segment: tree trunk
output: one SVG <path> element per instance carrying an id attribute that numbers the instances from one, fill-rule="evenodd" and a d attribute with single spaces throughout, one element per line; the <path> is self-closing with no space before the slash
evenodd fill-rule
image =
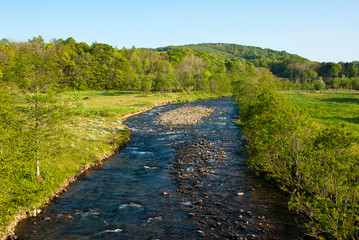
<path id="1" fill-rule="evenodd" d="M 36 91 L 35 108 L 35 124 L 36 142 L 35 150 L 36 164 L 36 171 L 37 177 L 41 178 L 40 172 L 40 168 L 39 163 L 40 165 L 39 156 L 39 146 L 40 142 L 39 137 L 39 121 L 40 123 L 39 114 L 39 101 L 38 103 L 39 95 L 39 87 L 37 83 L 36 87 Z"/>

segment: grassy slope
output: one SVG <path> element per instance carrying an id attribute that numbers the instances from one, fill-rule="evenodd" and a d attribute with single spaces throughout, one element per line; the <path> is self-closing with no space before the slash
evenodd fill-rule
<path id="1" fill-rule="evenodd" d="M 321 92 L 285 92 L 285 94 L 289 100 L 293 103 L 297 105 L 301 108 L 307 110 L 312 117 L 322 123 L 333 125 L 337 124 L 346 123 L 350 128 L 354 130 L 359 131 L 359 92 L 355 91 L 346 91 L 341 92 L 327 91 L 323 91 Z"/>
<path id="2" fill-rule="evenodd" d="M 195 92 L 189 95 L 186 93 L 170 93 L 162 94 L 158 93 L 143 95 L 138 92 L 120 91 L 85 91 L 80 93 L 81 99 L 83 99 L 83 107 L 77 109 L 77 113 L 73 115 L 70 119 L 63 123 L 64 128 L 68 130 L 70 137 L 65 138 L 62 145 L 65 151 L 61 151 L 56 155 L 55 159 L 49 159 L 40 163 L 43 179 L 40 190 L 35 193 L 29 193 L 25 196 L 27 204 L 26 206 L 15 206 L 10 203 L 6 204 L 7 209 L 2 209 L 8 213 L 5 219 L 0 219 L 6 225 L 0 227 L 0 238 L 5 237 L 8 232 L 4 229 L 10 225 L 14 225 L 14 217 L 16 213 L 23 212 L 16 218 L 21 218 L 29 214 L 30 210 L 40 206 L 50 198 L 59 189 L 66 186 L 70 179 L 73 179 L 76 174 L 93 164 L 111 155 L 121 146 L 127 143 L 129 139 L 129 132 L 126 126 L 122 125 L 122 120 L 125 114 L 138 112 L 146 108 L 170 101 L 179 102 L 191 101 L 200 99 L 221 97 L 218 95 L 212 95 Z M 67 92 L 63 94 L 62 98 L 71 98 L 74 92 Z"/>

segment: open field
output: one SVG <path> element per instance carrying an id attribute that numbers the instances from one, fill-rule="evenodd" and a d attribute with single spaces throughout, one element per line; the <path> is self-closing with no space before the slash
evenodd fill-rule
<path id="1" fill-rule="evenodd" d="M 320 92 L 284 92 L 287 98 L 293 103 L 297 105 L 302 109 L 305 109 L 309 113 L 311 117 L 322 123 L 333 125 L 344 123 L 348 125 L 348 127 L 354 130 L 359 131 L 359 91 L 322 91 Z"/>

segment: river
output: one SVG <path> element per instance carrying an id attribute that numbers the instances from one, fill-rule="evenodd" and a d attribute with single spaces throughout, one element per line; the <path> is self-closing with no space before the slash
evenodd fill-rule
<path id="1" fill-rule="evenodd" d="M 16 235 L 21 239 L 163 239 L 300 239 L 302 235 L 295 221 L 295 216 L 286 209 L 287 197 L 273 186 L 253 174 L 246 165 L 245 142 L 242 138 L 243 134 L 233 122 L 237 109 L 230 98 L 215 99 L 163 106 L 128 119 L 125 123 L 131 130 L 131 142 L 99 168 L 89 172 L 46 208 L 37 216 L 21 221 L 17 226 Z M 197 125 L 174 128 L 156 123 L 159 114 L 179 107 L 186 104 L 193 106 L 200 105 L 215 108 L 214 112 Z"/>

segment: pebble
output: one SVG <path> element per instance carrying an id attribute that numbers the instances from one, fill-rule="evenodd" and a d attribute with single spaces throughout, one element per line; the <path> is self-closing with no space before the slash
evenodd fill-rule
<path id="1" fill-rule="evenodd" d="M 214 108 L 207 108 L 202 106 L 190 107 L 184 106 L 165 113 L 161 114 L 158 123 L 164 124 L 175 125 L 193 125 L 197 124 L 201 122 L 203 118 L 211 114 L 214 110 Z"/>
<path id="2" fill-rule="evenodd" d="M 202 230 L 198 230 L 198 232 L 201 236 L 205 236 L 205 234 Z"/>
<path id="3" fill-rule="evenodd" d="M 10 235 L 9 237 L 8 235 L 8 240 L 15 240 L 19 239 L 17 235 Z"/>
<path id="4" fill-rule="evenodd" d="M 230 169 L 227 166 L 233 167 L 232 161 L 226 161 L 226 157 L 231 156 L 231 151 L 238 151 L 237 147 L 230 148 L 226 147 L 227 142 L 233 142 L 234 140 L 218 137 L 214 138 L 201 135 L 205 137 L 199 140 L 195 139 L 175 147 L 176 151 L 175 156 L 171 163 L 172 167 L 167 168 L 171 171 L 171 178 L 178 183 L 178 188 L 176 191 L 184 197 L 182 201 L 189 201 L 193 204 L 183 206 L 187 212 L 187 216 L 188 220 L 195 220 L 199 237 L 215 239 L 245 239 L 243 238 L 253 239 L 255 235 L 251 234 L 257 232 L 257 228 L 263 229 L 267 221 L 263 221 L 261 217 L 254 216 L 248 208 L 242 209 L 235 207 L 235 212 L 231 212 L 232 215 L 227 219 L 222 217 L 227 215 L 221 210 L 227 206 L 231 209 L 232 198 L 236 202 L 240 201 L 252 191 L 258 190 L 262 185 L 238 186 L 232 189 L 226 188 L 231 185 L 221 179 L 222 170 Z M 192 127 L 190 131 L 184 130 L 177 130 L 181 132 L 198 132 Z M 171 119 L 170 127 L 172 127 L 176 119 Z M 183 116 L 172 115 L 179 120 Z M 167 192 L 159 192 L 164 196 L 168 194 Z M 221 195 L 223 190 L 226 195 Z M 163 120 L 159 118 L 158 122 Z M 176 128 L 181 126 L 173 126 Z M 267 207 L 263 205 L 259 207 Z"/>

